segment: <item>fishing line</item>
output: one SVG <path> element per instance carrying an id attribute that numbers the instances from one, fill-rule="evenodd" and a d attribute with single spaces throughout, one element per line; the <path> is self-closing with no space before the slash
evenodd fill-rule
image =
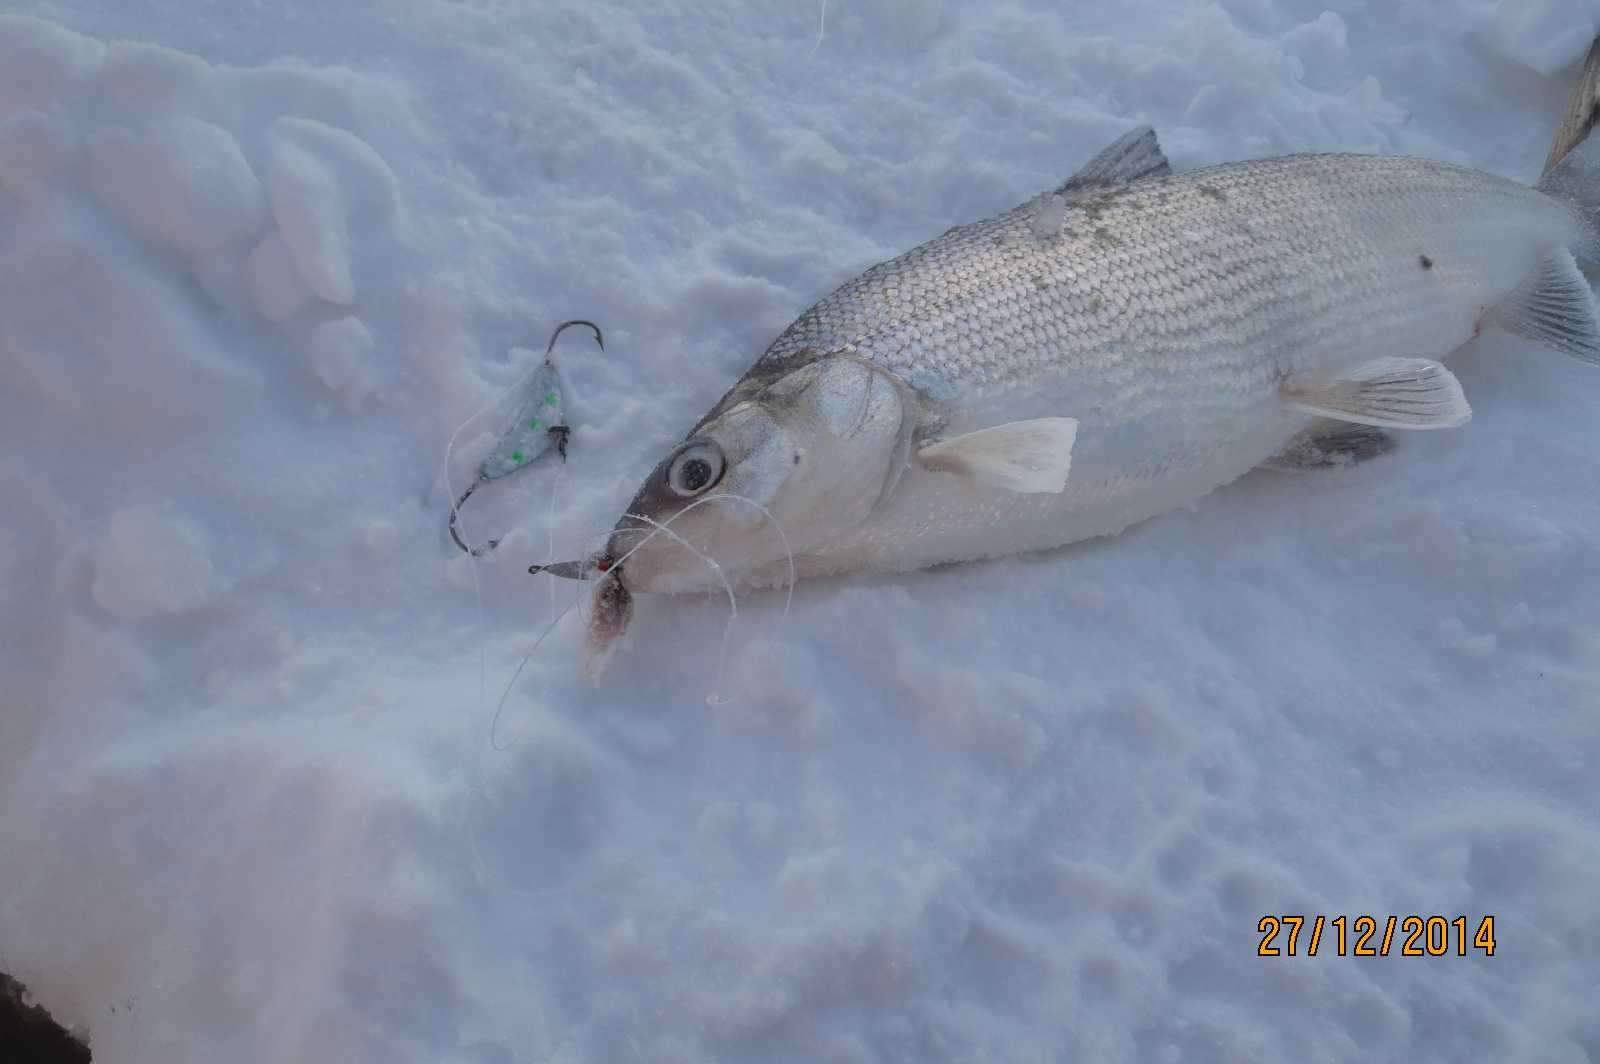
<path id="1" fill-rule="evenodd" d="M 491 400 L 463 420 L 449 436 L 442 461 L 442 476 L 447 498 L 453 498 L 447 527 L 455 544 L 468 555 L 479 640 L 479 688 L 476 702 L 481 706 L 487 697 L 487 647 L 481 637 L 485 628 L 482 586 L 477 560 L 499 544 L 496 538 L 475 549 L 462 538 L 467 525 L 461 517 L 461 505 L 484 483 L 533 464 L 531 460 L 554 446 L 562 460 L 552 485 L 547 513 L 550 547 L 554 548 L 554 517 L 559 490 L 563 481 L 569 430 L 562 409 L 564 388 L 551 356 L 558 336 L 571 325 L 583 325 L 593 330 L 597 344 L 604 350 L 603 335 L 599 327 L 588 320 L 574 319 L 560 323 L 551 333 L 543 360 L 526 371 L 513 385 L 512 394 L 523 396 L 516 423 L 497 440 L 496 448 L 480 462 L 478 476 L 459 497 L 455 496 L 451 475 L 451 461 L 457 440 L 467 427 L 504 403 L 504 398 Z M 474 754 L 473 785 L 469 791 L 466 814 L 467 835 L 479 881 L 486 882 L 490 871 L 477 845 L 472 800 L 481 793 L 482 757 L 480 746 Z M 488 738 L 491 748 L 505 750 L 496 744 L 496 728 L 505 698 L 539 645 L 571 607 L 556 614 L 556 591 L 552 586 L 550 600 L 552 618 L 532 649 L 522 658 L 490 722 Z M 539 376 L 544 376 L 537 394 L 531 394 L 527 386 Z"/>
<path id="2" fill-rule="evenodd" d="M 500 753 L 510 749 L 514 742 L 501 746 L 496 741 L 497 729 L 504 707 L 517 680 L 535 653 L 560 621 L 565 617 L 582 598 L 581 587 L 566 608 L 551 618 L 532 646 L 523 656 L 513 674 L 503 690 L 490 723 L 489 740 L 491 748 Z"/>
<path id="3" fill-rule="evenodd" d="M 490 747 L 498 752 L 508 750 L 513 744 L 499 745 L 497 741 L 498 725 L 509 696 L 525 667 L 557 625 L 583 599 L 581 583 L 568 606 L 551 619 L 519 663 L 503 690 L 491 719 L 488 738 Z M 731 586 L 721 572 L 720 566 L 692 547 L 687 541 L 664 525 L 641 515 L 627 515 L 657 526 L 648 538 L 652 538 L 659 532 L 665 534 L 696 555 L 718 575 L 729 597 L 731 613 L 728 624 L 725 628 L 717 681 L 720 688 L 729 632 L 737 614 L 736 600 Z M 487 881 L 490 870 L 476 842 L 476 832 L 469 801 L 468 822 L 468 842 L 473 855 L 475 870 L 482 881 Z M 475 758 L 475 777 L 482 781 L 481 751 Z M 609 536 L 612 530 L 604 530 L 588 538 L 591 543 Z M 519 892 L 525 896 L 533 896 L 542 892 Z M 552 584 L 552 607 L 554 603 L 555 590 Z M 714 690 L 707 702 L 718 695 Z M 568 888 L 552 888 L 556 893 Z M 623 557 L 628 557 L 634 551 L 628 551 Z"/>
<path id="4" fill-rule="evenodd" d="M 812 58 L 822 42 L 825 29 L 825 24 L 827 0 L 822 0 L 821 9 L 819 16 L 819 30 L 817 39 L 812 48 L 808 54 L 808 61 Z"/>
<path id="5" fill-rule="evenodd" d="M 784 546 L 789 575 L 785 604 L 782 617 L 786 620 L 789 613 L 794 587 L 797 580 L 794 558 L 790 542 L 781 524 L 772 512 L 761 504 L 745 496 L 728 492 L 722 492 L 696 500 L 662 524 L 662 529 L 669 527 L 679 519 L 700 506 L 717 501 L 733 501 L 742 502 L 754 508 L 766 517 L 778 533 Z M 657 533 L 651 532 L 646 538 L 629 550 L 623 557 L 629 556 L 647 543 Z M 620 558 L 612 567 L 622 564 Z"/>
<path id="6" fill-rule="evenodd" d="M 695 555 L 715 574 L 729 597 L 730 615 L 724 627 L 719 654 L 718 669 L 713 691 L 706 697 L 709 705 L 727 705 L 733 699 L 722 696 L 720 691 L 725 675 L 727 652 L 732 630 L 737 619 L 736 597 L 728 580 L 719 563 L 694 548 L 669 528 L 672 524 L 701 505 L 722 501 L 742 502 L 754 508 L 765 516 L 779 535 L 785 550 L 788 573 L 785 602 L 779 623 L 780 632 L 787 622 L 791 608 L 796 576 L 793 552 L 785 530 L 772 512 L 755 500 L 734 493 L 724 492 L 696 500 L 663 523 L 641 515 L 629 513 L 623 516 L 646 522 L 655 528 L 610 565 L 612 569 L 621 567 L 626 559 L 643 547 L 658 534 L 664 533 Z"/>
<path id="7" fill-rule="evenodd" d="M 488 728 L 488 747 L 497 752 L 505 752 L 515 745 L 514 738 L 502 745 L 498 741 L 498 726 L 510 694 L 531 659 L 558 624 L 583 601 L 581 584 L 575 588 L 571 600 L 558 612 L 557 589 L 553 583 L 550 589 L 550 618 L 533 644 L 522 657 L 499 697 Z M 467 816 L 467 836 L 472 856 L 475 874 L 481 884 L 487 884 L 491 877 L 491 870 L 477 843 L 476 821 L 473 812 L 474 800 L 486 797 L 482 784 L 484 773 L 482 746 L 475 746 L 472 789 L 469 794 Z M 548 542 L 553 553 L 555 544 L 555 511 L 566 468 L 563 462 L 552 483 L 548 511 Z M 577 885 L 577 883 L 542 891 L 530 891 L 513 888 L 518 895 L 527 898 L 557 895 Z M 486 698 L 486 649 L 480 644 L 480 705 Z M 477 585 L 477 555 L 472 555 L 472 567 L 475 589 Z M 480 595 L 478 620 L 481 629 L 483 622 Z"/>
<path id="8" fill-rule="evenodd" d="M 742 502 L 763 514 L 777 531 L 784 546 L 789 578 L 779 626 L 786 624 L 790 613 L 796 577 L 793 553 L 786 532 L 774 514 L 761 504 L 744 496 L 726 492 L 696 500 L 665 522 L 634 514 L 624 515 L 654 526 L 613 565 L 619 565 L 658 534 L 664 534 L 695 555 L 718 577 L 729 600 L 730 614 L 724 626 L 714 690 L 705 698 L 709 706 L 727 705 L 733 700 L 721 695 L 731 631 L 737 620 L 737 598 L 720 564 L 696 549 L 669 527 L 677 519 L 704 504 L 720 501 Z M 551 618 L 517 666 L 498 699 L 488 730 L 489 747 L 498 752 L 508 751 L 514 743 L 498 743 L 498 726 L 511 693 L 527 665 L 559 623 L 577 606 L 582 618 L 583 589 L 581 580 L 574 580 L 574 595 L 565 608 Z M 480 883 L 489 883 L 492 872 L 478 845 L 472 799 L 483 796 L 482 747 L 474 755 L 474 787 L 469 796 L 467 835 L 475 873 Z M 579 883 L 539 891 L 515 890 L 519 896 L 527 898 L 553 896 L 567 892 Z M 614 530 L 606 529 L 584 539 L 585 546 L 596 544 L 610 537 Z M 560 475 L 552 486 L 551 513 L 553 518 L 556 496 L 561 480 Z M 549 528 L 549 544 L 553 557 L 555 533 L 553 519 Z M 551 606 L 554 611 L 557 591 L 551 584 Z M 480 702 L 487 679 L 480 677 Z"/>
<path id="9" fill-rule="evenodd" d="M 549 554 L 554 557 L 556 536 L 555 531 L 557 501 L 566 471 L 566 464 L 564 460 L 558 467 L 556 475 L 552 484 L 547 512 L 547 537 Z M 552 582 L 549 598 L 549 607 L 551 614 L 555 614 L 557 603 L 557 591 Z"/>
<path id="10" fill-rule="evenodd" d="M 467 426 L 497 405 L 499 401 L 495 400 L 487 404 L 461 422 L 452 433 L 447 442 L 443 459 L 443 479 L 447 497 L 454 495 L 450 475 L 450 461 L 454 446 L 460 434 Z M 480 635 L 484 628 L 482 593 L 476 560 L 478 556 L 468 549 L 470 571 L 475 601 L 475 615 Z M 480 681 L 478 699 L 480 706 L 486 697 L 487 685 L 487 651 L 480 638 Z M 460 503 L 475 489 L 477 481 L 453 504 L 450 527 L 453 536 Z"/>
<path id="11" fill-rule="evenodd" d="M 732 628 L 737 619 L 737 600 L 731 585 L 719 564 L 695 548 L 665 524 L 643 515 L 627 513 L 625 517 L 643 521 L 655 527 L 655 532 L 623 555 L 624 559 L 636 551 L 658 533 L 664 534 L 699 558 L 721 583 L 729 599 L 730 613 L 724 626 L 719 655 L 717 672 L 712 692 L 706 697 L 709 705 L 721 705 L 727 702 L 721 698 L 720 689 L 724 678 L 728 644 Z M 668 523 L 687 513 L 690 507 L 671 518 Z M 620 558 L 611 568 L 615 568 L 623 563 Z"/>
<path id="12" fill-rule="evenodd" d="M 561 323 L 554 329 L 547 344 L 544 360 L 526 371 L 512 387 L 513 394 L 525 393 L 527 384 L 541 373 L 549 378 L 547 385 L 533 401 L 556 410 L 557 424 L 546 424 L 525 411 L 519 411 L 517 424 L 498 441 L 496 450 L 481 462 L 478 476 L 452 504 L 448 526 L 452 540 L 473 560 L 470 565 L 478 627 L 481 633 L 484 627 L 481 579 L 475 560 L 498 546 L 498 538 L 476 548 L 469 547 L 458 530 L 464 533 L 466 526 L 460 511 L 462 505 L 481 484 L 530 465 L 534 442 L 542 438 L 528 433 L 541 433 L 547 442 L 543 449 L 554 445 L 563 459 L 550 493 L 549 518 L 550 545 L 554 549 L 554 516 L 557 493 L 564 475 L 568 430 L 561 412 L 560 380 L 551 357 L 555 343 L 563 331 L 573 325 L 583 325 L 593 330 L 598 345 L 604 350 L 603 335 L 598 325 L 583 319 L 572 319 Z M 447 497 L 455 497 L 450 469 L 453 450 L 460 435 L 466 427 L 500 405 L 502 398 L 487 403 L 462 421 L 450 435 L 443 457 L 442 472 Z M 480 703 L 487 697 L 487 648 L 480 643 Z M 555 593 L 552 587 L 550 608 L 553 613 L 556 605 Z M 529 399 L 525 398 L 522 406 L 529 407 Z"/>
<path id="13" fill-rule="evenodd" d="M 581 586 L 575 589 L 572 599 L 565 608 L 551 618 L 533 644 L 522 657 L 503 690 L 491 719 L 488 731 L 488 746 L 497 752 L 505 752 L 515 745 L 513 740 L 501 746 L 497 741 L 497 729 L 505 706 L 518 679 L 531 659 L 558 624 L 583 599 Z M 473 799 L 485 797 L 482 781 L 484 776 L 482 746 L 475 746 L 473 776 L 473 787 L 469 793 L 467 815 L 467 835 L 476 874 L 480 883 L 489 883 L 491 871 L 477 843 L 476 822 L 473 813 Z M 539 896 L 548 893 L 558 893 L 568 888 L 552 888 L 551 891 L 536 892 L 517 890 L 518 894 L 525 897 Z M 551 588 L 552 611 L 555 605 L 555 591 Z M 480 687 L 480 704 L 485 694 Z"/>
<path id="14" fill-rule="evenodd" d="M 778 534 L 784 547 L 788 571 L 785 602 L 780 618 L 780 631 L 788 619 L 795 585 L 797 580 L 793 553 L 790 542 L 782 525 L 771 511 L 761 504 L 745 496 L 728 492 L 723 492 L 697 500 L 667 522 L 668 524 L 703 504 L 720 501 L 733 501 L 745 503 L 764 515 Z"/>

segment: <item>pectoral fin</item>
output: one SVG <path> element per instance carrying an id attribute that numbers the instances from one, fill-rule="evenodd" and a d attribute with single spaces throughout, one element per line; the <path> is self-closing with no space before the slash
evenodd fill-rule
<path id="1" fill-rule="evenodd" d="M 1291 409 L 1341 421 L 1386 428 L 1409 429 L 1433 429 L 1457 427 L 1469 421 L 1471 412 L 1457 378 L 1439 362 L 1425 359 L 1383 358 L 1366 364 L 1337 379 L 1304 376 L 1291 378 L 1281 386 L 1281 395 Z"/>
<path id="2" fill-rule="evenodd" d="M 1600 323 L 1597 319 L 1590 285 L 1570 252 L 1564 248 L 1555 248 L 1545 255 L 1526 279 L 1508 298 L 1489 312 L 1488 319 L 1513 334 L 1542 343 L 1581 361 L 1600 366 Z"/>
<path id="3" fill-rule="evenodd" d="M 918 452 L 918 460 L 925 469 L 964 476 L 974 481 L 1018 493 L 1056 493 L 1065 489 L 1078 422 L 1068 417 L 1047 417 L 1014 422 L 975 431 L 923 447 Z"/>

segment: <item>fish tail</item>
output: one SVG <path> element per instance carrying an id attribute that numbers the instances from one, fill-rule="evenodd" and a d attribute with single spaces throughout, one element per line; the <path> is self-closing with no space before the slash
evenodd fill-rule
<path id="1" fill-rule="evenodd" d="M 1522 283 L 1485 317 L 1516 335 L 1535 340 L 1585 362 L 1600 366 L 1600 321 L 1590 285 L 1578 261 L 1600 266 L 1600 137 L 1591 136 L 1600 119 L 1600 37 L 1596 38 L 1587 56 L 1580 78 L 1553 144 L 1537 189 L 1572 206 L 1586 223 L 1574 246 L 1549 248 Z"/>
<path id="2" fill-rule="evenodd" d="M 1587 238 L 1575 251 L 1585 262 L 1600 263 L 1600 139 L 1590 136 L 1600 119 L 1600 37 L 1597 37 L 1590 50 L 1562 121 L 1556 133 L 1537 188 L 1578 208 L 1589 222 Z"/>
<path id="3" fill-rule="evenodd" d="M 1577 85 L 1571 97 L 1566 111 L 1553 139 L 1542 173 L 1547 178 L 1571 151 L 1586 140 L 1600 118 L 1600 37 L 1596 37 L 1587 56 Z"/>

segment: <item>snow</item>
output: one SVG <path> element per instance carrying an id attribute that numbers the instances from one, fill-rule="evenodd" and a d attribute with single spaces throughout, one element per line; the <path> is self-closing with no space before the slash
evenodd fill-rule
<path id="1" fill-rule="evenodd" d="M 214 599 L 213 570 L 207 542 L 192 524 L 169 517 L 149 507 L 125 507 L 111 515 L 107 542 L 96 557 L 91 591 L 96 602 L 108 614 L 121 621 L 137 621 L 163 614 L 184 614 L 199 609 Z"/>
<path id="2" fill-rule="evenodd" d="M 357 409 L 365 386 L 374 349 L 374 342 L 369 330 L 355 317 L 345 317 L 320 323 L 312 328 L 307 341 L 307 355 L 314 373 L 332 392 L 346 394 Z"/>
<path id="3" fill-rule="evenodd" d="M 353 303 L 355 295 L 352 281 L 348 229 L 338 201 L 339 195 L 335 179 L 308 154 L 293 145 L 279 139 L 272 148 L 268 185 L 274 219 L 299 273 L 316 296 L 343 307 Z"/>
<path id="4" fill-rule="evenodd" d="M 581 678 L 576 613 L 517 665 L 580 587 L 526 576 L 528 563 L 583 556 L 660 456 L 806 303 L 875 261 L 1051 188 L 1128 127 L 1153 124 L 1178 168 L 1293 150 L 1410 151 L 1532 179 L 1600 14 L 1581 0 L 1408 3 L 1134 0 L 1062 10 L 1027 0 L 840 0 L 819 4 L 372 1 L 174 7 L 159 0 L 16 0 L 0 21 L 0 483 L 0 676 L 0 962 L 58 1018 L 87 1032 L 98 1061 L 967 1061 L 1527 1060 L 1582 1064 L 1600 1055 L 1600 919 L 1592 905 L 1600 870 L 1600 497 L 1593 472 L 1600 373 L 1499 334 L 1450 360 L 1475 411 L 1465 428 L 1409 435 L 1392 456 L 1316 476 L 1255 475 L 1121 536 L 1047 554 L 888 578 L 828 581 L 740 599 L 719 684 L 726 598 L 638 599 L 631 631 L 600 687 Z M 1496 956 L 1258 958 L 1257 921 L 1268 913 L 1497 916 Z M 502 546 L 474 564 L 444 534 L 448 507 L 495 445 L 499 411 L 559 320 L 599 321 L 606 351 L 575 329 L 558 344 L 572 452 L 483 488 L 462 513 L 463 538 Z"/>
<path id="5" fill-rule="evenodd" d="M 1600 13 L 1589 0 L 1548 0 L 1528 5 L 1499 5 L 1486 11 L 1480 26 L 1480 39 L 1486 47 L 1507 59 L 1542 75 L 1549 75 L 1561 69 L 1575 53 L 1586 50 L 1593 40 Z"/>
<path id="6" fill-rule="evenodd" d="M 154 123 L 139 133 L 115 125 L 91 134 L 87 145 L 89 182 L 98 200 L 122 225 L 138 235 L 194 254 L 257 235 L 264 223 L 261 186 L 230 133 L 214 125 L 185 115 Z"/>
<path id="7" fill-rule="evenodd" d="M 273 322 L 283 322 L 306 310 L 314 301 L 314 296 L 283 233 L 275 231 L 266 235 L 250 252 L 247 261 L 247 272 L 250 295 L 261 315 Z"/>

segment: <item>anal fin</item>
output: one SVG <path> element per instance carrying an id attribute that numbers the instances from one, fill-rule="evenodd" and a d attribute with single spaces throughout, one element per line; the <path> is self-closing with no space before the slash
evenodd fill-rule
<path id="1" fill-rule="evenodd" d="M 1301 432 L 1279 453 L 1261 464 L 1261 468 L 1282 472 L 1299 473 L 1350 466 L 1390 452 L 1396 447 L 1395 437 L 1382 429 L 1366 425 L 1357 425 L 1331 421 L 1322 421 Z"/>
<path id="2" fill-rule="evenodd" d="M 1563 247 L 1552 249 L 1542 258 L 1522 284 L 1488 313 L 1488 320 L 1514 334 L 1547 345 L 1584 362 L 1600 365 L 1600 324 L 1597 320 L 1591 288 L 1570 251 Z"/>
<path id="3" fill-rule="evenodd" d="M 1067 481 L 1078 422 L 1074 418 L 1048 417 L 1013 422 L 975 431 L 922 447 L 918 452 L 919 464 L 931 471 L 953 473 L 987 485 L 1022 494 L 1062 492 Z"/>
<path id="4" fill-rule="evenodd" d="M 1470 420 L 1471 411 L 1457 379 L 1442 363 L 1428 359 L 1384 358 L 1363 365 L 1337 379 L 1308 376 L 1293 377 L 1284 382 L 1279 393 L 1291 409 L 1340 421 L 1383 428 L 1430 429 L 1458 427 Z"/>

